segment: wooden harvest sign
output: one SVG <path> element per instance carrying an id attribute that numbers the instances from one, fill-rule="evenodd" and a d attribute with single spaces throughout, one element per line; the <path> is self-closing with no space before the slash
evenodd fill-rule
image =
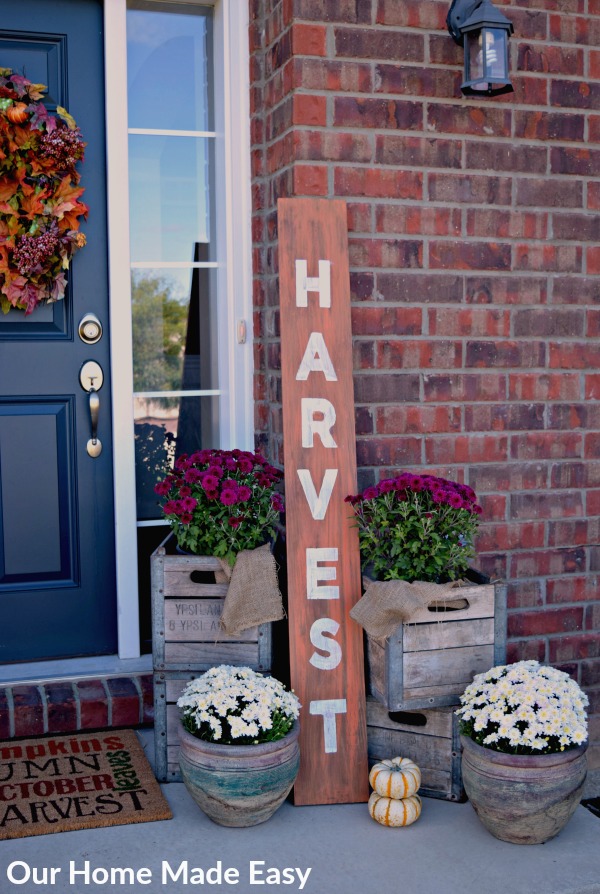
<path id="1" fill-rule="evenodd" d="M 362 594 L 358 540 L 345 495 L 356 492 L 355 434 L 346 206 L 343 201 L 318 199 L 283 199 L 278 202 L 279 259 L 284 444 L 291 678 L 292 685 L 302 703 L 300 744 L 301 764 L 293 799 L 298 805 L 360 802 L 369 799 L 362 629 L 349 618 L 349 611 Z"/>

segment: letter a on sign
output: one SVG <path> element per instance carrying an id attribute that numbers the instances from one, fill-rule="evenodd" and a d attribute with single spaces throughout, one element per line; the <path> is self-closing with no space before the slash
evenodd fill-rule
<path id="1" fill-rule="evenodd" d="M 282 199 L 278 203 L 281 341 L 284 445 L 291 682 L 302 704 L 300 732 L 301 767 L 294 789 L 295 804 L 351 803 L 368 800 L 368 774 L 362 629 L 348 615 L 361 593 L 360 559 L 357 534 L 345 496 L 357 491 L 346 204 L 342 200 Z"/>

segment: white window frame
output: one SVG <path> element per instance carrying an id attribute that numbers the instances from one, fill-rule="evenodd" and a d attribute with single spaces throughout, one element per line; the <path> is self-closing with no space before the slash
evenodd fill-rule
<path id="1" fill-rule="evenodd" d="M 203 6 L 214 6 L 216 171 L 216 182 L 225 184 L 225 190 L 217 190 L 217 283 L 219 316 L 219 368 L 221 447 L 226 448 L 254 449 L 252 297 L 248 8 L 247 0 L 201 0 Z M 107 166 L 111 364 L 114 450 L 115 537 L 116 550 L 119 659 L 131 659 L 140 656 L 134 439 L 132 336 L 129 237 L 126 0 L 104 0 L 106 84 Z M 239 339 L 245 329 L 247 337 Z"/>

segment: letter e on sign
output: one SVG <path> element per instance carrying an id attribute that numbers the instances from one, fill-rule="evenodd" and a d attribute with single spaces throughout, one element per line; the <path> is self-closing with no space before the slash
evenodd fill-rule
<path id="1" fill-rule="evenodd" d="M 283 199 L 278 202 L 279 267 L 286 522 L 291 683 L 303 706 L 300 728 L 301 766 L 294 789 L 295 804 L 351 803 L 369 799 L 362 629 L 348 615 L 362 591 L 357 530 L 345 495 L 356 492 L 356 458 L 346 204 L 341 200 Z"/>

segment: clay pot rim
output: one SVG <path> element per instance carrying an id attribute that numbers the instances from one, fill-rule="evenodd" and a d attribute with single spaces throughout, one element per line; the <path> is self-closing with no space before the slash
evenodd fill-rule
<path id="1" fill-rule="evenodd" d="M 299 737 L 300 727 L 299 721 L 297 719 L 293 726 L 284 737 L 274 741 L 257 744 L 236 745 L 230 744 L 220 744 L 207 741 L 194 736 L 183 727 L 180 722 L 179 729 L 179 736 L 180 742 L 188 741 L 191 746 L 194 742 L 207 754 L 215 757 L 224 756 L 231 758 L 237 755 L 242 756 L 248 751 L 257 756 L 274 753 L 294 742 Z"/>
<path id="2" fill-rule="evenodd" d="M 517 755 L 497 751 L 480 745 L 461 733 L 460 738 L 463 748 L 473 754 L 485 755 L 485 759 L 492 763 L 527 768 L 546 767 L 556 764 L 564 764 L 577 759 L 587 751 L 588 742 L 581 745 L 566 749 L 564 751 L 547 754 Z"/>

